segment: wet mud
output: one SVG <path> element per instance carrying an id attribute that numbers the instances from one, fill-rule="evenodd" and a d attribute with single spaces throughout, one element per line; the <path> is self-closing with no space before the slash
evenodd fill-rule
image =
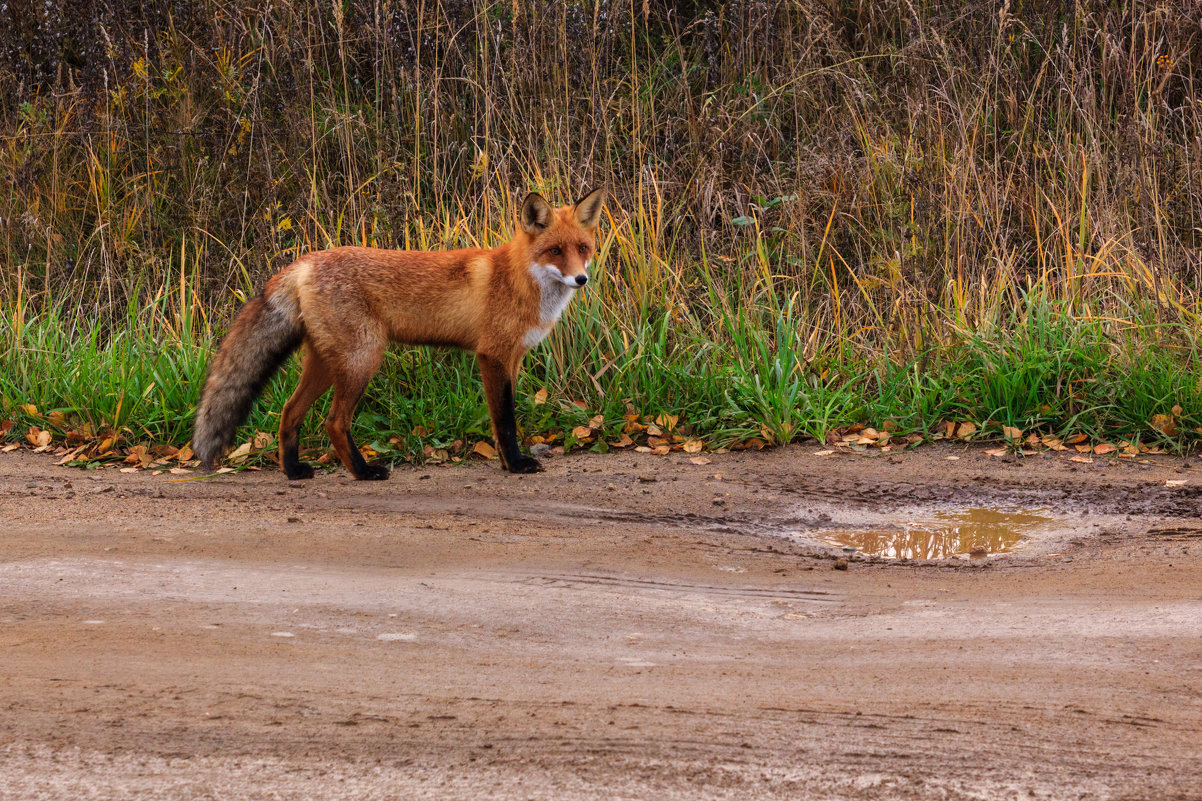
<path id="1" fill-rule="evenodd" d="M 792 447 L 769 452 L 717 455 L 704 467 L 675 456 L 588 455 L 553 458 L 542 475 L 508 476 L 493 464 L 397 469 L 388 482 L 353 482 L 341 471 L 294 483 L 267 469 L 201 481 L 60 468 L 30 453 L 0 458 L 0 799 L 267 799 L 467 798 L 1202 799 L 1202 470 L 1182 459 L 1072 463 L 1059 458 L 997 459 L 972 448 L 931 448 L 900 456 L 815 455 L 816 448 Z"/>

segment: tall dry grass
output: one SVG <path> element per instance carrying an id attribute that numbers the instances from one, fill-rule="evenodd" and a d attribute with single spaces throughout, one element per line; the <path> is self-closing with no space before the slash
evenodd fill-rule
<path id="1" fill-rule="evenodd" d="M 508 235 L 520 196 L 532 188 L 565 202 L 595 184 L 611 188 L 600 282 L 573 330 L 550 342 L 540 368 L 581 394 L 593 391 L 608 365 L 643 341 L 679 363 L 734 357 L 749 382 L 789 348 L 785 379 L 823 384 L 835 363 L 884 371 L 1028 323 L 1032 307 L 1087 321 L 1101 343 L 1138 328 L 1141 345 L 1179 356 L 1176 369 L 1193 370 L 1202 246 L 1202 9 L 1167 2 L 936 2 L 924 0 L 642 0 L 630 3 L 460 0 L 73 0 L 8 0 L 0 8 L 0 298 L 9 334 L 49 313 L 114 330 L 146 308 L 171 332 L 219 333 L 236 302 L 303 250 L 349 243 L 425 248 L 497 243 Z M 588 377 L 572 367 L 587 357 Z"/>

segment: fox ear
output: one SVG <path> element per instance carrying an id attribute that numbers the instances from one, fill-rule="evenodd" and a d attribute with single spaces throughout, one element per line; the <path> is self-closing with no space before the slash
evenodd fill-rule
<path id="1" fill-rule="evenodd" d="M 575 204 L 575 218 L 580 225 L 587 229 L 593 229 L 598 226 L 601 212 L 606 193 L 604 188 L 598 188 L 591 191 Z"/>
<path id="2" fill-rule="evenodd" d="M 520 214 L 520 220 L 523 230 L 532 235 L 540 233 L 550 224 L 552 216 L 552 209 L 546 200 L 540 195 L 536 193 L 529 193 L 523 202 Z"/>

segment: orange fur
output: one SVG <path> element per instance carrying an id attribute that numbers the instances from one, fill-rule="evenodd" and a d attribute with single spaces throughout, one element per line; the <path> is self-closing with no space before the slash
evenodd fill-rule
<path id="1" fill-rule="evenodd" d="M 575 205 L 553 209 L 537 194 L 526 198 L 519 227 L 511 241 L 496 248 L 426 252 L 344 247 L 304 255 L 269 280 L 258 306 L 302 328 L 305 357 L 301 382 L 281 415 L 280 460 L 292 478 L 312 473 L 297 461 L 297 431 L 310 405 L 332 385 L 335 399 L 325 426 L 342 461 L 358 478 L 384 478 L 387 472 L 365 465 L 348 433 L 353 413 L 389 342 L 457 347 L 477 353 L 502 463 L 507 469 L 524 472 L 538 469 L 537 463 L 517 450 L 512 394 L 524 353 L 550 330 L 578 284 L 584 285 L 586 266 L 595 254 L 595 236 L 603 195 L 598 189 Z M 236 362 L 229 354 L 254 350 L 255 321 L 267 312 L 260 311 L 254 320 L 239 317 L 215 360 L 198 416 L 197 431 L 213 429 L 201 458 L 211 465 L 216 443 L 224 442 L 226 419 L 214 398 L 240 378 L 217 368 Z"/>

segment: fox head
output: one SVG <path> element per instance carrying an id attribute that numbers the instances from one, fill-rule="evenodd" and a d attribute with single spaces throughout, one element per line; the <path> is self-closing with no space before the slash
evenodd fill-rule
<path id="1" fill-rule="evenodd" d="M 557 281 L 573 289 L 583 287 L 588 281 L 588 270 L 596 249 L 596 232 L 605 195 L 605 189 L 594 189 L 573 205 L 553 209 L 541 195 L 532 192 L 524 199 L 520 214 L 521 229 L 527 238 L 532 271 L 541 272 L 539 279 Z"/>

